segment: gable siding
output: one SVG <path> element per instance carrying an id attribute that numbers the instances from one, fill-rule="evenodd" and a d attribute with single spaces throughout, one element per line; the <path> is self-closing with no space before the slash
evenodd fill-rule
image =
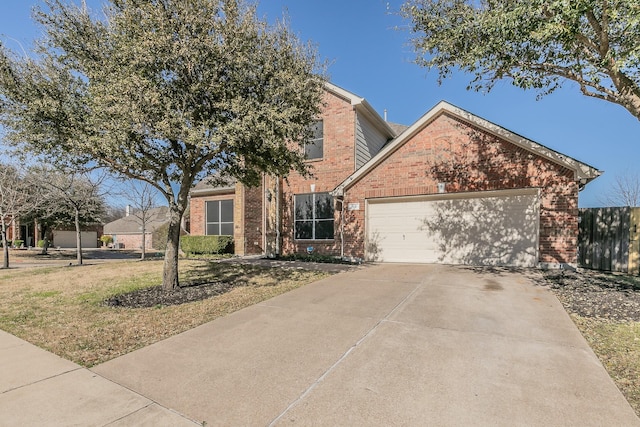
<path id="1" fill-rule="evenodd" d="M 356 159 L 355 170 L 359 169 L 381 150 L 387 141 L 387 138 L 376 129 L 370 120 L 360 114 L 356 114 L 356 127 L 355 132 L 356 138 L 355 151 L 355 161 Z"/>

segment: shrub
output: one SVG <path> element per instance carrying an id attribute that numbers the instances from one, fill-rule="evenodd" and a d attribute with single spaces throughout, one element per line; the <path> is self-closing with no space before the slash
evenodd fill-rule
<path id="1" fill-rule="evenodd" d="M 339 257 L 329 255 L 319 254 L 307 254 L 295 253 L 297 254 L 285 255 L 281 256 L 278 258 L 287 261 L 295 261 L 312 262 L 319 263 L 342 264 L 352 264 L 354 263 L 347 260 L 344 260 Z"/>
<path id="2" fill-rule="evenodd" d="M 102 235 L 99 240 L 103 243 L 104 246 L 108 246 L 109 244 L 113 243 L 113 237 L 110 235 Z"/>
<path id="3" fill-rule="evenodd" d="M 47 239 L 37 240 L 37 247 L 42 248 L 49 247 L 49 241 Z"/>
<path id="4" fill-rule="evenodd" d="M 13 241 L 13 246 L 17 248 L 19 248 L 23 246 L 24 242 L 24 240 L 19 240 L 17 239 Z"/>
<path id="5" fill-rule="evenodd" d="M 167 223 L 162 225 L 155 229 L 152 233 L 152 245 L 153 249 L 158 250 L 165 250 L 166 248 L 169 225 L 168 221 Z"/>
<path id="6" fill-rule="evenodd" d="M 187 255 L 198 254 L 216 254 L 233 253 L 233 238 L 230 236 L 183 236 L 181 239 L 181 248 Z"/>

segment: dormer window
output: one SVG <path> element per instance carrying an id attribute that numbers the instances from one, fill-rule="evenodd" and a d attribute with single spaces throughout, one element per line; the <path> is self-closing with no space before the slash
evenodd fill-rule
<path id="1" fill-rule="evenodd" d="M 311 138 L 306 142 L 305 147 L 305 159 L 310 160 L 319 159 L 323 159 L 323 121 L 319 120 L 314 123 L 311 127 Z"/>

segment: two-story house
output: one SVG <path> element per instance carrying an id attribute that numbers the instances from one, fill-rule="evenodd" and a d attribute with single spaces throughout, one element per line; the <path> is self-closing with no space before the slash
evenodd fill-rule
<path id="1" fill-rule="evenodd" d="M 482 265 L 547 266 L 575 265 L 578 227 L 578 191 L 601 173 L 597 169 L 536 143 L 445 102 L 441 102 L 408 128 L 387 123 L 364 99 L 327 82 L 322 115 L 314 126 L 314 138 L 305 145 L 306 158 L 313 168 L 313 177 L 304 177 L 293 171 L 285 180 L 265 175 L 261 187 L 249 188 L 237 183 L 214 187 L 202 182 L 191 191 L 191 233 L 195 235 L 222 234 L 234 236 L 236 253 L 240 255 L 259 254 L 270 256 L 312 252 L 348 258 L 392 262 L 419 262 Z"/>

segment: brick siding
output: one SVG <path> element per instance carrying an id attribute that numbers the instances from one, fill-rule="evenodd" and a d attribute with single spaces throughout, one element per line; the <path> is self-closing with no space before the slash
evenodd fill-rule
<path id="1" fill-rule="evenodd" d="M 308 246 L 312 246 L 317 253 L 340 255 L 340 244 L 337 223 L 334 229 L 336 234 L 333 240 L 295 240 L 293 223 L 294 195 L 299 194 L 312 193 L 311 184 L 315 186 L 314 192 L 318 193 L 331 191 L 355 171 L 355 121 L 356 113 L 350 102 L 325 91 L 324 101 L 325 105 L 322 116 L 324 123 L 323 148 L 323 159 L 310 161 L 313 177 L 304 177 L 297 173 L 292 173 L 283 185 L 282 198 L 282 254 L 305 253 Z"/>
<path id="2" fill-rule="evenodd" d="M 355 168 L 355 111 L 350 102 L 328 92 L 325 93 L 323 159 L 310 161 L 312 176 L 306 177 L 294 172 L 281 182 L 269 178 L 258 188 L 247 188 L 238 184 L 234 192 L 212 196 L 191 196 L 191 234 L 204 235 L 204 207 L 206 201 L 234 198 L 234 237 L 236 244 L 236 254 L 273 254 L 278 246 L 274 220 L 279 214 L 281 221 L 281 242 L 282 254 L 305 253 L 308 246 L 313 246 L 316 253 L 339 256 L 344 245 L 344 256 L 365 258 L 365 206 L 368 198 L 437 194 L 438 182 L 445 182 L 447 193 L 533 188 L 540 190 L 539 261 L 545 263 L 575 263 L 577 247 L 578 187 L 572 171 L 445 113 L 438 116 L 345 192 L 344 224 L 341 224 L 341 204 L 336 200 L 334 240 L 295 240 L 294 235 L 294 195 L 312 193 L 312 184 L 316 193 L 331 191 L 353 173 Z M 351 203 L 359 203 L 359 210 L 349 210 L 345 207 Z M 279 205 L 274 198 L 277 192 L 281 195 Z M 344 242 L 341 241 L 341 227 L 344 227 Z"/>
<path id="3" fill-rule="evenodd" d="M 137 250 L 142 248 L 142 233 L 138 234 L 115 234 L 116 243 L 123 246 L 120 247 L 123 249 L 130 249 Z M 145 249 L 153 249 L 153 242 L 152 233 L 146 233 L 145 244 Z"/>
<path id="4" fill-rule="evenodd" d="M 437 194 L 437 182 L 444 182 L 448 193 L 527 188 L 540 188 L 540 210 L 539 261 L 546 263 L 575 263 L 577 246 L 578 185 L 574 180 L 572 171 L 467 124 L 444 113 L 423 129 L 367 175 L 346 191 L 344 203 L 360 203 L 360 210 L 346 212 L 345 225 L 345 245 L 347 254 L 358 257 L 365 257 L 365 200 L 369 198 Z"/>

